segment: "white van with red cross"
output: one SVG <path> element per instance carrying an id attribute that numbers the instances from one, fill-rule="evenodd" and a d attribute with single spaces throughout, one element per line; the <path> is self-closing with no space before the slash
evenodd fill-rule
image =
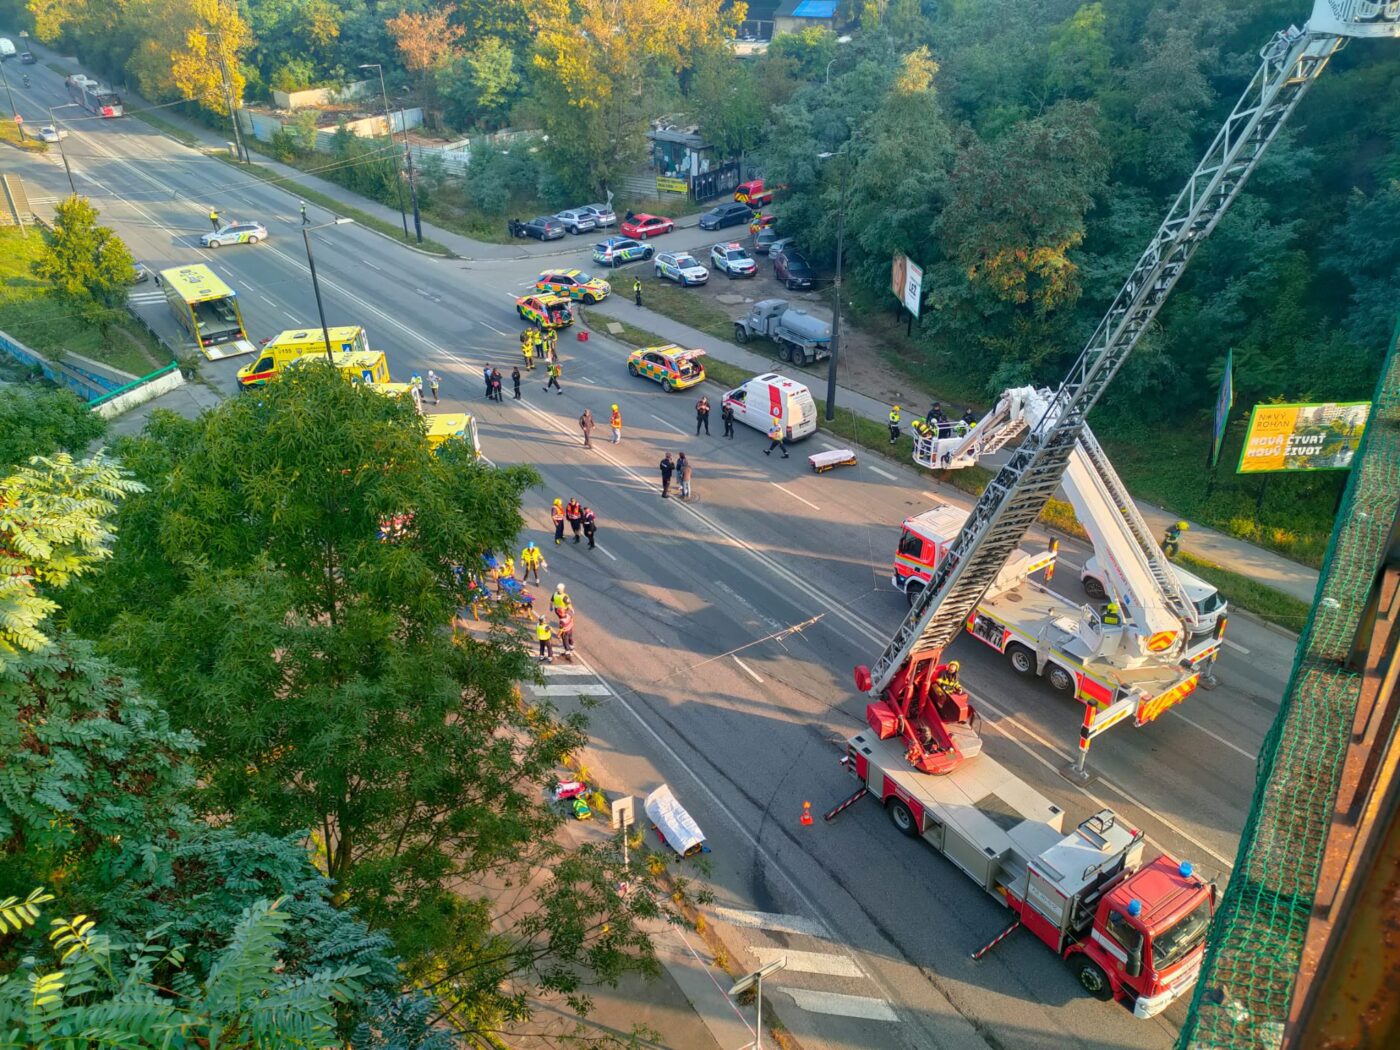
<path id="1" fill-rule="evenodd" d="M 733 410 L 735 420 L 751 427 L 766 435 L 776 419 L 782 427 L 787 441 L 794 441 L 812 434 L 817 428 L 817 410 L 809 389 L 801 383 L 775 373 L 770 373 L 753 378 L 741 386 L 724 394 L 723 403 Z"/>

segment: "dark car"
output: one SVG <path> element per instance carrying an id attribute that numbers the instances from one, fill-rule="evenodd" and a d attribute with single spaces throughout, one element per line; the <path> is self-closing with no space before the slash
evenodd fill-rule
<path id="1" fill-rule="evenodd" d="M 36 56 L 31 52 L 26 50 L 19 55 L 22 64 L 36 64 L 37 60 Z"/>
<path id="2" fill-rule="evenodd" d="M 555 217 L 542 216 L 530 220 L 518 226 L 517 236 L 524 236 L 533 237 L 542 241 L 561 239 L 567 234 L 564 224 Z"/>
<path id="3" fill-rule="evenodd" d="M 773 257 L 775 277 L 784 282 L 786 287 L 791 290 L 812 288 L 815 276 L 813 269 L 803 256 L 790 248 Z"/>
<path id="4" fill-rule="evenodd" d="M 774 226 L 770 226 L 758 231 L 753 237 L 753 250 L 755 254 L 768 254 L 772 245 L 780 239 L 780 235 Z"/>
<path id="5" fill-rule="evenodd" d="M 748 204 L 740 202 L 729 202 L 720 205 L 713 209 L 701 215 L 698 222 L 700 228 L 706 230 L 714 230 L 733 225 L 747 224 L 751 219 L 753 211 Z"/>

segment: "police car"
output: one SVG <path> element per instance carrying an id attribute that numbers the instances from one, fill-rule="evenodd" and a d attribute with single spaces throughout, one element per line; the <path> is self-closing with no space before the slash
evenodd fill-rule
<path id="1" fill-rule="evenodd" d="M 654 253 L 654 246 L 626 237 L 615 236 L 593 246 L 592 260 L 601 265 L 616 267 L 633 261 L 650 259 Z"/>
<path id="2" fill-rule="evenodd" d="M 710 261 L 713 268 L 726 274 L 729 278 L 754 276 L 756 272 L 756 263 L 737 241 L 713 246 L 710 252 Z"/>
<path id="3" fill-rule="evenodd" d="M 690 254 L 683 252 L 663 253 L 655 258 L 655 273 L 658 278 L 673 280 L 684 287 L 693 286 L 705 283 L 708 279 L 708 270 L 696 261 Z"/>
<path id="4" fill-rule="evenodd" d="M 563 296 L 591 305 L 600 301 L 610 294 L 611 288 L 608 282 L 576 269 L 544 271 L 539 275 L 535 284 L 536 291 Z"/>
<path id="5" fill-rule="evenodd" d="M 269 230 L 260 222 L 234 222 L 225 225 L 215 231 L 204 234 L 200 237 L 201 246 L 208 248 L 218 248 L 226 244 L 238 244 L 242 243 L 255 244 L 267 238 Z"/>

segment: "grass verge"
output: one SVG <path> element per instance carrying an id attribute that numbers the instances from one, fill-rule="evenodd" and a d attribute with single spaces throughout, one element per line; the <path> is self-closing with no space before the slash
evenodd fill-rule
<path id="1" fill-rule="evenodd" d="M 0 328 L 46 357 L 66 351 L 77 353 L 140 377 L 169 362 L 170 354 L 124 310 L 115 310 L 106 335 L 71 306 L 56 297 L 44 282 L 33 276 L 32 265 L 44 249 L 43 233 L 32 228 L 24 235 L 14 227 L 0 229 Z"/>
<path id="2" fill-rule="evenodd" d="M 188 147 L 197 148 L 200 144 L 198 139 L 188 131 L 176 125 L 157 116 L 151 110 L 143 110 L 127 109 L 127 115 L 137 118 L 151 127 Z"/>
<path id="3" fill-rule="evenodd" d="M 418 245 L 411 236 L 405 241 L 401 228 L 301 183 L 295 183 L 284 187 L 300 198 L 329 212 L 354 219 L 357 223 L 377 231 L 411 247 L 448 258 L 454 257 L 455 253 L 440 243 L 425 237 L 422 244 Z M 209 154 L 234 167 L 266 182 L 281 185 L 292 181 L 263 167 L 257 163 L 243 164 L 221 151 L 216 151 Z"/>
<path id="4" fill-rule="evenodd" d="M 37 127 L 27 126 L 22 139 L 19 127 L 8 119 L 0 121 L 0 141 L 19 149 L 29 152 L 42 153 L 48 151 L 48 144 L 37 138 Z"/>
<path id="5" fill-rule="evenodd" d="M 1176 561 L 1191 572 L 1215 585 L 1232 606 L 1248 611 L 1262 619 L 1296 633 L 1301 632 L 1311 607 L 1308 603 L 1211 562 L 1183 551 L 1176 556 Z"/>
<path id="6" fill-rule="evenodd" d="M 643 304 L 672 319 L 696 329 L 712 337 L 727 341 L 733 338 L 734 322 L 727 311 L 695 293 L 666 281 L 654 280 L 643 283 Z"/>

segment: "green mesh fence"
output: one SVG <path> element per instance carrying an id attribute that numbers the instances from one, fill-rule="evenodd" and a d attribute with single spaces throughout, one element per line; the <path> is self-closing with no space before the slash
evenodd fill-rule
<path id="1" fill-rule="evenodd" d="M 1362 679 L 1344 667 L 1400 501 L 1400 326 L 1396 329 L 1380 378 L 1367 430 L 1353 466 L 1321 575 L 1318 597 L 1302 635 L 1282 707 L 1260 753 L 1256 790 L 1231 879 L 1213 924 L 1204 965 L 1177 1050 L 1271 1050 L 1280 1044 L 1288 1014 Z"/>

